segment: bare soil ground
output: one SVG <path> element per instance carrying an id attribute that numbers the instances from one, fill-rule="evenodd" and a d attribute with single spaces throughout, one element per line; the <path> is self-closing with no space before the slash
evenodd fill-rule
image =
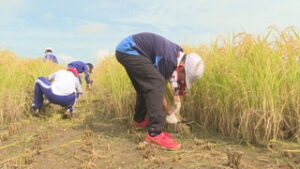
<path id="1" fill-rule="evenodd" d="M 100 112 L 93 112 L 90 114 L 80 115 L 70 120 L 61 119 L 60 113 L 56 113 L 62 109 L 55 109 L 56 112 L 47 117 L 41 118 L 34 117 L 17 123 L 0 127 L 0 168 L 7 169 L 14 168 L 55 169 L 80 169 L 78 168 L 97 169 L 227 169 L 231 168 L 238 169 L 285 169 L 300 168 L 300 156 L 298 151 L 289 151 L 289 147 L 284 144 L 279 142 L 275 142 L 267 146 L 254 146 L 238 143 L 219 136 L 207 135 L 195 130 L 198 126 L 191 124 L 192 132 L 180 130 L 174 134 L 178 141 L 182 143 L 182 150 L 174 151 L 163 150 L 154 146 L 143 143 L 143 139 L 147 131 L 135 129 L 131 124 L 129 118 L 110 119 L 107 117 L 101 117 Z"/>

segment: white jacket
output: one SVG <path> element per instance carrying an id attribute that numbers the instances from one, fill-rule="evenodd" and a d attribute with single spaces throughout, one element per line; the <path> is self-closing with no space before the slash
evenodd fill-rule
<path id="1" fill-rule="evenodd" d="M 51 88 L 52 92 L 56 95 L 65 96 L 69 95 L 73 93 L 83 93 L 80 83 L 78 79 L 71 71 L 64 70 L 60 70 L 50 75 L 49 76 L 49 80 L 52 81 Z"/>

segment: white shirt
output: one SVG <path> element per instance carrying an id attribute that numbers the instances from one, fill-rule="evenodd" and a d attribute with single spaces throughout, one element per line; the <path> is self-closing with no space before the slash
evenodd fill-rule
<path id="1" fill-rule="evenodd" d="M 51 88 L 52 92 L 56 95 L 65 96 L 69 95 L 73 93 L 83 93 L 80 83 L 78 79 L 71 71 L 64 70 L 60 70 L 50 75 L 49 76 L 49 80 L 52 81 Z"/>

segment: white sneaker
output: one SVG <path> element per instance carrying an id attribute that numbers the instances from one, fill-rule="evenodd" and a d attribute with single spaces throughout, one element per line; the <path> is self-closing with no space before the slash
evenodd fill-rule
<path id="1" fill-rule="evenodd" d="M 166 122 L 170 124 L 177 124 L 179 121 L 176 116 L 175 113 L 171 113 L 173 114 L 167 114 L 166 117 Z"/>

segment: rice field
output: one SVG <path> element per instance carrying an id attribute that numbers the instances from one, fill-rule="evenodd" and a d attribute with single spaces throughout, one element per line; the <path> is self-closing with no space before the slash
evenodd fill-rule
<path id="1" fill-rule="evenodd" d="M 243 142 L 265 144 L 272 140 L 286 140 L 299 141 L 300 122 L 300 70 L 299 66 L 300 62 L 300 36 L 298 30 L 294 28 L 288 28 L 282 31 L 272 27 L 269 32 L 264 35 L 252 35 L 244 32 L 221 37 L 215 40 L 210 45 L 184 46 L 186 52 L 195 52 L 202 56 L 206 66 L 204 76 L 193 87 L 187 96 L 183 97 L 183 107 L 181 113 L 186 121 L 191 121 L 200 125 L 202 130 L 215 132 Z M 40 76 L 45 76 L 63 67 L 50 63 L 45 63 L 40 59 L 25 59 L 19 58 L 9 51 L 0 51 L 0 124 L 8 124 L 30 116 L 29 108 L 33 98 L 33 90 L 34 80 Z M 97 103 L 109 117 L 120 118 L 129 117 L 133 115 L 135 100 L 135 93 L 124 69 L 113 56 L 98 63 L 93 73 L 94 87 L 91 97 L 99 99 Z M 83 106 L 79 110 L 93 109 L 93 107 L 88 108 Z"/>

